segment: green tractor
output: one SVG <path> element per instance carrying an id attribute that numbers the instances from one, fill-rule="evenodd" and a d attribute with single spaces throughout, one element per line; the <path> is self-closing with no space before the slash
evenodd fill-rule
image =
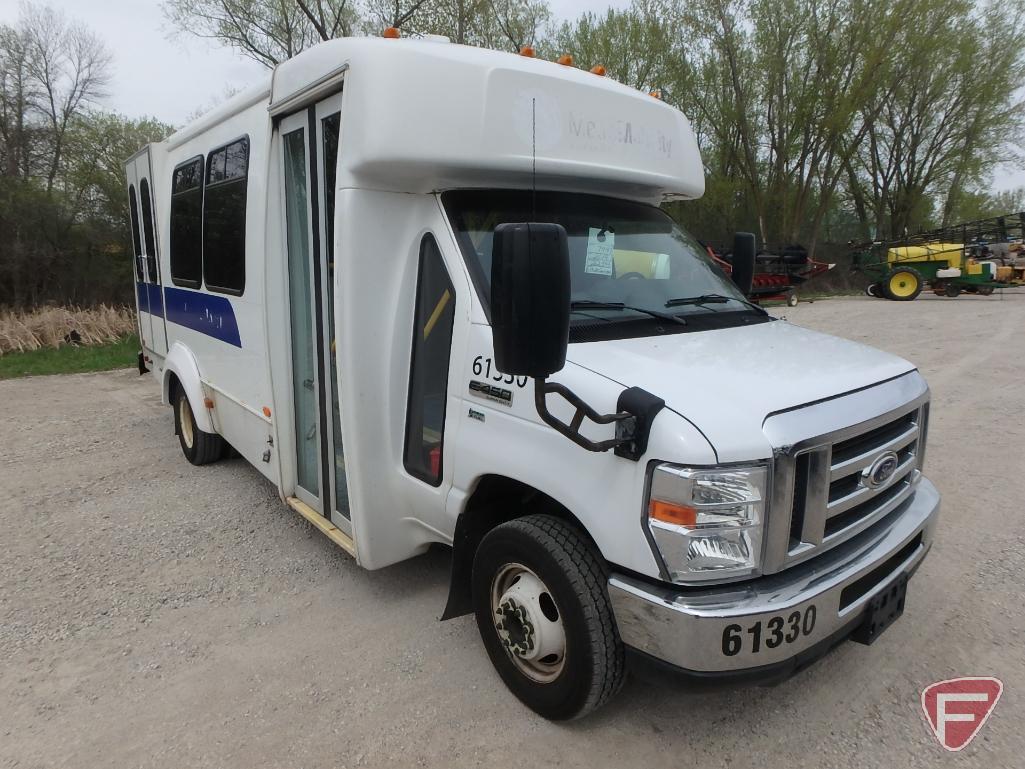
<path id="1" fill-rule="evenodd" d="M 926 287 L 941 296 L 956 297 L 965 292 L 988 296 L 996 289 L 1025 285 L 1025 258 L 1020 231 L 1025 223 L 1025 213 L 1013 217 L 1003 217 L 960 225 L 889 242 L 879 241 L 853 246 L 852 270 L 866 275 L 871 282 L 866 289 L 867 295 L 898 301 L 913 301 Z M 1008 218 L 1018 226 L 1008 227 Z M 956 241 L 951 235 L 960 236 Z"/>

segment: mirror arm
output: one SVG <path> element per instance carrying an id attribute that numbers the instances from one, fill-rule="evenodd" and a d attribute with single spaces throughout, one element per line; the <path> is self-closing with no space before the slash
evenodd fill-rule
<path id="1" fill-rule="evenodd" d="M 595 452 L 604 452 L 633 442 L 637 416 L 627 411 L 603 415 L 598 413 L 568 388 L 561 384 L 548 381 L 542 378 L 535 378 L 535 405 L 538 413 L 543 421 L 564 436 L 583 448 Z M 617 424 L 616 432 L 618 437 L 602 441 L 591 441 L 580 434 L 579 429 L 585 417 L 598 424 Z M 559 394 L 570 403 L 576 410 L 570 423 L 566 424 L 549 412 L 546 402 L 546 396 L 550 393 Z"/>

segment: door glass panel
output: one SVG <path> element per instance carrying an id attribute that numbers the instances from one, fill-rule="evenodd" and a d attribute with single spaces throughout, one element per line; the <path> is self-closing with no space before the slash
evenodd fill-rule
<path id="1" fill-rule="evenodd" d="M 138 209 L 134 185 L 129 185 L 130 219 L 132 240 L 136 272 L 137 278 L 140 283 L 144 280 L 141 243 L 139 229 L 140 231 Z"/>
<path id="2" fill-rule="evenodd" d="M 334 314 L 335 263 L 334 258 L 334 221 L 336 174 L 340 120 L 340 113 L 334 113 L 322 119 L 321 124 L 324 185 L 324 222 L 326 265 L 327 313 L 326 334 L 329 340 L 330 406 L 333 429 L 334 469 L 334 502 L 336 510 L 348 516 L 348 499 L 343 445 L 339 414 L 337 363 Z"/>
<path id="3" fill-rule="evenodd" d="M 311 281 L 311 260 L 308 209 L 309 199 L 306 165 L 305 132 L 300 129 L 284 135 L 284 188 L 288 261 L 293 392 L 297 471 L 297 484 L 314 496 L 319 496 L 319 437 L 317 403 L 317 377 Z"/>
<path id="4" fill-rule="evenodd" d="M 143 178 L 140 183 L 140 195 L 142 199 L 142 215 L 145 251 L 147 263 L 148 279 L 150 283 L 158 283 L 157 266 L 157 257 L 153 230 L 154 226 L 149 184 L 147 179 Z"/>

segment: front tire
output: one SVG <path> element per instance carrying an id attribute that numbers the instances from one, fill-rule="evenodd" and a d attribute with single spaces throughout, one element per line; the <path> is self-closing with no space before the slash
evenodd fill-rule
<path id="1" fill-rule="evenodd" d="M 183 388 L 175 387 L 174 404 L 175 428 L 184 457 L 193 465 L 203 465 L 216 461 L 222 457 L 225 444 L 220 435 L 205 432 L 198 428 L 191 405 Z"/>
<path id="2" fill-rule="evenodd" d="M 898 301 L 913 301 L 921 292 L 923 283 L 918 272 L 911 268 L 897 267 L 889 272 L 881 285 L 883 293 L 887 299 Z"/>
<path id="3" fill-rule="evenodd" d="M 554 720 L 578 718 L 605 704 L 621 687 L 625 672 L 624 652 L 609 600 L 604 564 L 591 543 L 574 527 L 552 516 L 535 515 L 500 524 L 484 537 L 474 557 L 472 580 L 473 601 L 478 628 L 487 653 L 505 684 L 523 703 L 543 717 Z"/>

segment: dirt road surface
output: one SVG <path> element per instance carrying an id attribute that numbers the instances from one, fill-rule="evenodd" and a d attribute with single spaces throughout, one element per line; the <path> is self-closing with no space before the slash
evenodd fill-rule
<path id="1" fill-rule="evenodd" d="M 447 557 L 440 551 L 380 572 L 366 572 L 280 503 L 273 488 L 240 459 L 194 469 L 182 457 L 152 380 L 127 372 L 0 381 L 0 766 L 9 767 L 545 767 L 1021 767 L 1025 761 L 1025 510 L 1025 294 L 1004 297 L 922 298 L 909 304 L 866 299 L 829 300 L 778 311 L 792 322 L 873 344 L 915 361 L 929 379 L 934 395 L 926 471 L 945 496 L 936 546 L 910 585 L 906 615 L 870 648 L 848 643 L 780 687 L 688 692 L 671 681 L 631 679 L 614 703 L 584 721 L 554 725 L 534 716 L 506 692 L 485 656 L 471 617 L 438 623 L 446 592 Z M 920 690 L 930 682 L 961 675 L 994 675 L 1004 680 L 1004 696 L 981 734 L 961 755 L 946 754 L 927 730 L 920 711 Z"/>

